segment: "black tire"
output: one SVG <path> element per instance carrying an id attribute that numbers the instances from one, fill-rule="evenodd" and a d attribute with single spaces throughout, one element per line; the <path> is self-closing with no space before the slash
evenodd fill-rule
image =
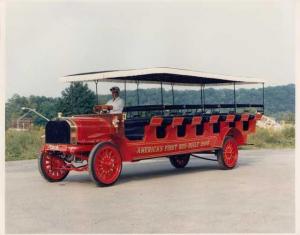
<path id="1" fill-rule="evenodd" d="M 38 157 L 38 168 L 40 173 L 43 178 L 49 182 L 59 182 L 65 179 L 69 173 L 69 171 L 65 171 L 62 175 L 61 173 L 61 177 L 57 178 L 51 178 L 47 173 L 45 169 L 45 166 L 43 166 L 43 162 L 45 162 L 43 160 L 45 156 L 44 154 L 40 154 Z"/>
<path id="2" fill-rule="evenodd" d="M 226 136 L 228 137 L 225 137 L 222 148 L 217 151 L 217 158 L 219 167 L 224 170 L 229 170 L 235 168 L 237 164 L 238 158 L 238 146 L 234 138 L 230 136 Z M 229 144 L 232 150 L 232 154 L 228 154 L 228 156 L 224 156 L 227 154 L 225 152 L 228 147 Z"/>
<path id="3" fill-rule="evenodd" d="M 183 155 L 178 155 L 170 157 L 169 158 L 170 161 L 172 165 L 176 168 L 184 168 L 188 163 L 190 158 L 190 154 L 181 154 Z"/>
<path id="4" fill-rule="evenodd" d="M 113 185 L 118 179 L 121 173 L 122 169 L 122 158 L 120 153 L 116 146 L 110 142 L 101 142 L 96 145 L 92 150 L 89 155 L 88 162 L 88 169 L 90 177 L 95 184 L 98 186 L 104 187 Z M 119 168 L 116 171 L 116 173 L 111 181 L 107 181 L 103 180 L 99 174 L 99 168 L 98 170 L 95 168 L 99 167 L 98 163 L 96 161 L 97 158 L 101 158 L 102 155 L 96 155 L 101 153 L 99 152 L 105 148 L 108 149 L 113 149 L 113 157 L 116 153 L 118 160 L 116 160 L 116 164 Z"/>

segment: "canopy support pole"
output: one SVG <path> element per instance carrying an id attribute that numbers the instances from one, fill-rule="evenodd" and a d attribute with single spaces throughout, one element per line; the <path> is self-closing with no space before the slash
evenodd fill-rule
<path id="1" fill-rule="evenodd" d="M 204 112 L 204 108 L 203 97 L 203 84 L 201 84 L 200 88 L 201 102 L 202 108 L 202 112 Z"/>
<path id="2" fill-rule="evenodd" d="M 126 81 L 125 79 L 124 86 L 124 97 L 125 105 L 126 107 L 126 103 L 127 97 L 126 99 L 127 95 L 126 92 L 127 94 L 126 89 Z"/>
<path id="3" fill-rule="evenodd" d="M 99 100 L 98 91 L 98 80 L 95 80 L 96 90 L 96 100 L 97 104 L 99 104 Z"/>
<path id="4" fill-rule="evenodd" d="M 264 103 L 264 83 L 262 83 L 262 90 L 263 94 L 262 92 L 263 98 L 263 114 L 264 112 L 264 106 L 265 108 Z"/>
<path id="5" fill-rule="evenodd" d="M 74 108 L 73 98 L 72 85 L 74 85 L 74 82 L 71 82 L 70 90 L 71 96 L 71 102 L 72 116 L 73 114 L 73 106 Z"/>
<path id="6" fill-rule="evenodd" d="M 172 103 L 174 106 L 175 101 L 174 103 L 174 87 L 173 89 L 174 85 L 175 84 L 171 83 L 172 93 Z"/>
<path id="7" fill-rule="evenodd" d="M 234 81 L 234 106 L 235 114 L 237 112 L 237 108 L 236 99 L 236 84 Z"/>
<path id="8" fill-rule="evenodd" d="M 136 81 L 137 87 L 137 100 L 138 106 L 140 102 L 139 101 L 139 81 L 138 80 Z"/>
<path id="9" fill-rule="evenodd" d="M 161 83 L 161 105 L 164 105 L 163 95 L 163 91 L 162 82 Z"/>
<path id="10" fill-rule="evenodd" d="M 202 108 L 203 106 L 203 112 L 205 112 L 205 83 L 203 86 L 203 103 Z"/>

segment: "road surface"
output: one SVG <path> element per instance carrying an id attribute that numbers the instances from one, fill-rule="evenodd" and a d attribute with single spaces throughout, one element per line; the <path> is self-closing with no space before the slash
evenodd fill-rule
<path id="1" fill-rule="evenodd" d="M 167 159 L 157 159 L 125 164 L 120 180 L 112 187 L 101 188 L 94 185 L 87 173 L 72 173 L 61 183 L 48 183 L 39 174 L 35 160 L 10 162 L 6 162 L 6 222 L 6 233 L 184 233 L 237 232 L 241 233 L 264 232 L 295 232 L 294 165 L 295 151 L 291 150 L 240 150 L 239 166 L 233 170 L 219 170 L 215 162 L 208 161 L 192 158 L 186 169 L 177 170 L 172 167 Z"/>

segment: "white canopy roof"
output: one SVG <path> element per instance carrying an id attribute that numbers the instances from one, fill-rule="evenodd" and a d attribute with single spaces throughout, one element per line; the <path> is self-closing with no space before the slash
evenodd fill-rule
<path id="1" fill-rule="evenodd" d="M 149 83 L 170 83 L 184 85 L 192 85 L 207 84 L 222 85 L 235 83 L 238 84 L 249 84 L 264 83 L 264 80 L 258 80 L 254 78 L 246 77 L 240 77 L 208 73 L 204 72 L 164 67 L 157 67 L 155 68 L 137 69 L 127 70 L 123 70 L 103 71 L 86 73 L 76 74 L 65 76 L 60 79 L 63 82 L 82 82 L 95 81 L 118 82 L 122 81 L 133 82 L 137 82 L 137 81 Z"/>

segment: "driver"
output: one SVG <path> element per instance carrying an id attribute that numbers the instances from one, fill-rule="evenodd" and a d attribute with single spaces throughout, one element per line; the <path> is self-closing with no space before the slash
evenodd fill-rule
<path id="1" fill-rule="evenodd" d="M 112 99 L 107 102 L 106 105 L 112 105 L 113 107 L 113 109 L 109 112 L 112 114 L 117 114 L 122 113 L 122 111 L 124 107 L 124 103 L 123 99 L 119 97 L 120 91 L 119 87 L 115 87 L 117 86 L 113 87 L 109 90 L 112 92 Z"/>

